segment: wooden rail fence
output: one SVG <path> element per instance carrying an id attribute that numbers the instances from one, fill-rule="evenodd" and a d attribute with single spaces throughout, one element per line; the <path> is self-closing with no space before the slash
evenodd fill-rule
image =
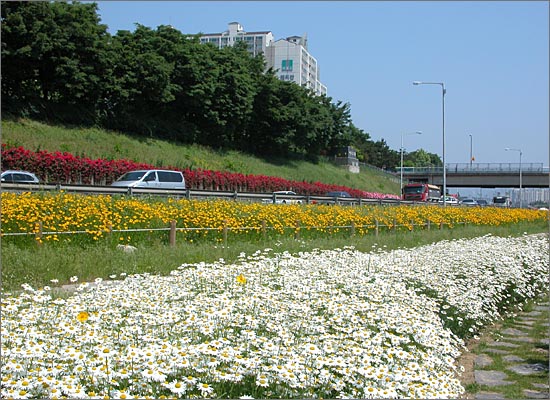
<path id="1" fill-rule="evenodd" d="M 333 233 L 334 229 L 348 229 L 350 237 L 355 237 L 357 229 L 366 229 L 366 231 L 374 231 L 375 236 L 379 235 L 382 229 L 396 233 L 399 227 L 406 227 L 408 232 L 413 232 L 417 226 L 421 229 L 431 230 L 432 225 L 432 221 L 428 220 L 425 223 L 419 224 L 412 221 L 408 224 L 397 224 L 395 218 L 391 224 L 382 224 L 375 219 L 374 224 L 364 225 L 358 225 L 352 221 L 347 225 L 311 226 L 302 225 L 300 220 L 296 221 L 294 226 L 283 227 L 279 229 L 288 230 L 294 230 L 294 237 L 297 241 L 301 239 L 301 232 L 303 229 L 328 230 L 329 234 Z M 230 227 L 227 220 L 223 220 L 223 226 L 216 228 L 195 227 L 191 228 L 181 227 L 177 227 L 177 222 L 173 219 L 166 228 L 147 228 L 125 229 L 120 230 L 110 227 L 104 232 L 108 234 L 119 233 L 164 231 L 169 231 L 169 246 L 176 246 L 176 234 L 179 230 L 180 232 L 203 231 L 216 231 L 221 232 L 223 244 L 227 244 L 229 232 L 231 231 L 248 230 L 260 232 L 264 239 L 267 239 L 267 233 L 269 229 L 275 229 L 275 227 L 268 227 L 266 220 L 263 219 L 260 226 L 247 227 Z M 25 236 L 34 235 L 37 243 L 42 244 L 44 237 L 50 235 L 92 234 L 92 231 L 48 231 L 44 232 L 42 221 L 38 221 L 33 232 L 13 232 L 3 233 L 0 235 L 4 237 L 11 236 Z M 462 222 L 444 223 L 442 220 L 438 225 L 438 229 L 441 230 L 447 225 L 451 227 L 455 225 L 466 225 L 468 222 Z"/>

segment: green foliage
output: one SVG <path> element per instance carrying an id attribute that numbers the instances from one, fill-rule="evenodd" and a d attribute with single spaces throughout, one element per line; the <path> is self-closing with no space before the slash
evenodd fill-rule
<path id="1" fill-rule="evenodd" d="M 64 122 L 93 123 L 98 121 L 95 106 L 102 94 L 102 85 L 100 77 L 106 72 L 106 60 L 103 56 L 108 36 L 105 25 L 99 24 L 96 4 L 70 4 L 63 2 L 2 2 L 2 80 L 3 110 L 21 115 L 40 115 L 46 117 L 59 114 Z"/>
<path id="2" fill-rule="evenodd" d="M 123 158 L 160 166 L 172 166 L 182 169 L 189 168 L 194 169 L 199 168 L 217 171 L 229 171 L 239 173 L 273 176 L 295 181 L 320 182 L 331 184 L 341 184 L 345 182 L 347 186 L 371 192 L 379 192 L 382 184 L 384 188 L 383 193 L 399 193 L 398 179 L 390 180 L 392 176 L 373 169 L 364 168 L 357 174 L 350 173 L 345 169 L 332 164 L 321 158 L 318 162 L 314 163 L 298 159 L 267 157 L 260 158 L 235 150 L 214 150 L 210 147 L 193 144 L 183 144 L 170 141 L 151 138 L 144 139 L 98 128 L 69 128 L 57 125 L 51 125 L 30 119 L 2 120 L 2 141 L 38 151 L 43 150 L 53 152 L 61 150 L 77 155 L 90 158 L 119 159 Z"/>
<path id="3" fill-rule="evenodd" d="M 191 243 L 180 240 L 175 248 L 167 245 L 166 232 L 137 235 L 132 236 L 132 243 L 139 249 L 134 253 L 128 254 L 116 249 L 116 238 L 106 238 L 91 244 L 82 242 L 77 235 L 72 243 L 38 246 L 30 240 L 27 245 L 11 243 L 3 241 L 1 259 L 3 267 L 1 273 L 3 288 L 7 290 L 18 290 L 22 283 L 28 283 L 34 287 L 48 285 L 51 279 L 59 279 L 60 283 L 66 283 L 72 275 L 78 275 L 81 281 L 92 281 L 97 277 L 106 278 L 110 275 L 124 272 L 129 274 L 140 273 L 168 274 L 183 263 L 212 262 L 222 258 L 229 262 L 237 260 L 242 252 L 250 254 L 268 247 L 293 254 L 314 249 L 330 249 L 354 246 L 360 251 L 370 252 L 375 248 L 387 250 L 414 247 L 442 240 L 448 240 L 456 235 L 466 238 L 480 236 L 488 233 L 504 236 L 519 236 L 525 232 L 532 233 L 544 231 L 545 228 L 533 223 L 521 223 L 508 226 L 492 227 L 487 226 L 465 227 L 442 231 L 381 232 L 379 236 L 371 235 L 350 237 L 346 235 L 339 237 L 322 235 L 306 240 L 295 240 L 290 233 L 285 237 L 269 238 L 265 241 L 260 239 L 250 240 L 239 240 L 229 237 L 228 246 L 205 241 Z"/>
<path id="4" fill-rule="evenodd" d="M 420 149 L 415 151 L 404 155 L 404 166 L 413 167 L 439 166 L 443 165 L 441 160 L 437 154 L 429 153 L 422 149 Z"/>
<path id="5" fill-rule="evenodd" d="M 201 44 L 197 36 L 185 35 L 172 27 L 162 25 L 154 29 L 138 24 L 133 32 L 122 30 L 111 36 L 100 22 L 96 3 L 38 2 L 2 2 L 2 110 L 8 115 L 86 126 L 100 126 L 125 132 L 135 136 L 167 139 L 183 143 L 194 143 L 221 149 L 234 149 L 265 157 L 299 157 L 314 161 L 340 147 L 352 144 L 359 148 L 366 161 L 379 167 L 395 165 L 396 153 L 389 150 L 384 141 L 374 143 L 352 124 L 349 104 L 334 103 L 330 97 L 316 95 L 309 90 L 292 83 L 278 80 L 272 71 L 265 71 L 264 56 L 251 56 L 245 43 L 219 49 L 209 44 Z"/>

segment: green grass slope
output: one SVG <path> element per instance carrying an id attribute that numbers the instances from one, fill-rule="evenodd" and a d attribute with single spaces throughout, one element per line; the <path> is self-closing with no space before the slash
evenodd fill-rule
<path id="1" fill-rule="evenodd" d="M 292 180 L 313 182 L 317 181 L 329 184 L 337 184 L 366 191 L 393 194 L 399 194 L 399 181 L 388 174 L 365 167 L 361 168 L 361 172 L 356 174 L 325 161 L 314 164 L 309 162 L 296 160 L 265 160 L 235 151 L 216 151 L 199 145 L 182 145 L 151 138 L 138 138 L 97 128 L 71 128 L 43 123 L 26 119 L 2 121 L 2 142 L 12 146 L 22 146 L 33 151 L 43 150 L 68 152 L 80 156 L 92 158 L 119 159 L 123 158 L 139 162 L 148 163 L 157 166 L 173 166 L 181 169 L 188 168 L 198 168 L 247 174 L 274 176 Z"/>

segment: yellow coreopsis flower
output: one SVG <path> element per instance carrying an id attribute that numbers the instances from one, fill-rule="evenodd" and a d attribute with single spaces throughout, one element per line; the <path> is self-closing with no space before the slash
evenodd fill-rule
<path id="1" fill-rule="evenodd" d="M 89 313 L 85 311 L 81 311 L 77 316 L 77 320 L 82 323 L 88 320 L 89 317 Z"/>
<path id="2" fill-rule="evenodd" d="M 243 274 L 241 274 L 236 277 L 237 282 L 241 284 L 246 284 L 247 280 Z"/>

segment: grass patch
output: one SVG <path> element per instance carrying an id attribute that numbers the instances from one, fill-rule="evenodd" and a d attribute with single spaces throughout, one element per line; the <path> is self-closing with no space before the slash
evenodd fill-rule
<path id="1" fill-rule="evenodd" d="M 534 311 L 536 306 L 542 303 L 548 305 L 550 292 L 522 304 L 521 309 L 516 309 L 516 313 L 497 324 L 485 328 L 480 337 L 480 341 L 472 351 L 476 354 L 487 354 L 493 361 L 490 365 L 477 369 L 503 372 L 508 376 L 506 380 L 514 383 L 510 385 L 500 386 L 483 386 L 476 383 L 465 386 L 467 393 L 476 393 L 483 390 L 502 394 L 506 398 L 519 399 L 526 398 L 523 390 L 538 390 L 544 393 L 549 389 L 536 388 L 533 384 L 549 385 L 549 371 L 527 375 L 519 374 L 507 369 L 514 364 L 538 364 L 549 366 L 548 345 L 541 343 L 543 339 L 549 339 L 549 328 L 547 324 L 549 320 L 549 311 L 542 311 L 538 316 L 533 316 L 534 322 L 532 326 L 528 327 L 520 324 L 519 318 Z M 503 334 L 504 329 L 512 328 L 525 331 L 525 337 L 530 338 L 532 342 L 515 341 L 513 336 Z M 492 344 L 495 340 L 517 344 L 516 348 L 502 347 L 497 348 L 506 350 L 506 354 L 497 354 L 488 352 L 487 349 L 497 347 Z M 520 357 L 524 361 L 514 362 L 506 361 L 505 356 L 513 356 Z"/>
<path id="2" fill-rule="evenodd" d="M 341 185 L 366 191 L 393 194 L 399 194 L 399 180 L 392 176 L 370 168 L 361 168 L 361 172 L 356 174 L 325 161 L 314 163 L 298 160 L 263 159 L 235 151 L 217 151 L 198 145 L 187 145 L 150 138 L 140 138 L 96 128 L 70 128 L 24 119 L 2 121 L 2 142 L 12 146 L 22 146 L 32 151 L 45 150 L 52 152 L 61 151 L 91 158 L 118 159 L 126 159 L 150 164 L 160 167 L 172 166 L 181 169 L 203 169 L 248 174 L 273 176 L 295 181 L 318 182 Z"/>
<path id="3" fill-rule="evenodd" d="M 21 284 L 27 283 L 34 287 L 41 287 L 49 284 L 51 279 L 58 279 L 60 283 L 67 283 L 72 276 L 78 276 L 81 281 L 91 281 L 98 277 L 108 280 L 111 275 L 146 273 L 164 275 L 185 263 L 212 262 L 222 258 L 229 262 L 235 261 L 241 253 L 252 254 L 256 251 L 271 248 L 276 251 L 294 253 L 316 249 L 332 249 L 353 246 L 359 251 L 368 252 L 375 250 L 390 250 L 400 248 L 410 248 L 443 240 L 451 240 L 457 238 L 471 238 L 491 234 L 499 236 L 519 236 L 525 233 L 537 233 L 545 231 L 545 226 L 538 223 L 521 223 L 508 226 L 463 226 L 450 229 L 405 232 L 381 231 L 378 237 L 373 234 L 350 237 L 346 235 L 320 237 L 308 240 L 297 240 L 290 237 L 280 237 L 272 239 L 247 241 L 229 238 L 226 246 L 218 242 L 204 242 L 192 243 L 181 241 L 174 247 L 168 246 L 165 240 L 144 237 L 141 241 L 131 241 L 139 249 L 134 253 L 125 253 L 116 248 L 115 240 L 107 238 L 93 243 L 80 245 L 72 243 L 46 243 L 41 246 L 34 244 L 22 246 L 2 240 L 1 244 L 2 276 L 2 290 L 19 289 Z"/>

